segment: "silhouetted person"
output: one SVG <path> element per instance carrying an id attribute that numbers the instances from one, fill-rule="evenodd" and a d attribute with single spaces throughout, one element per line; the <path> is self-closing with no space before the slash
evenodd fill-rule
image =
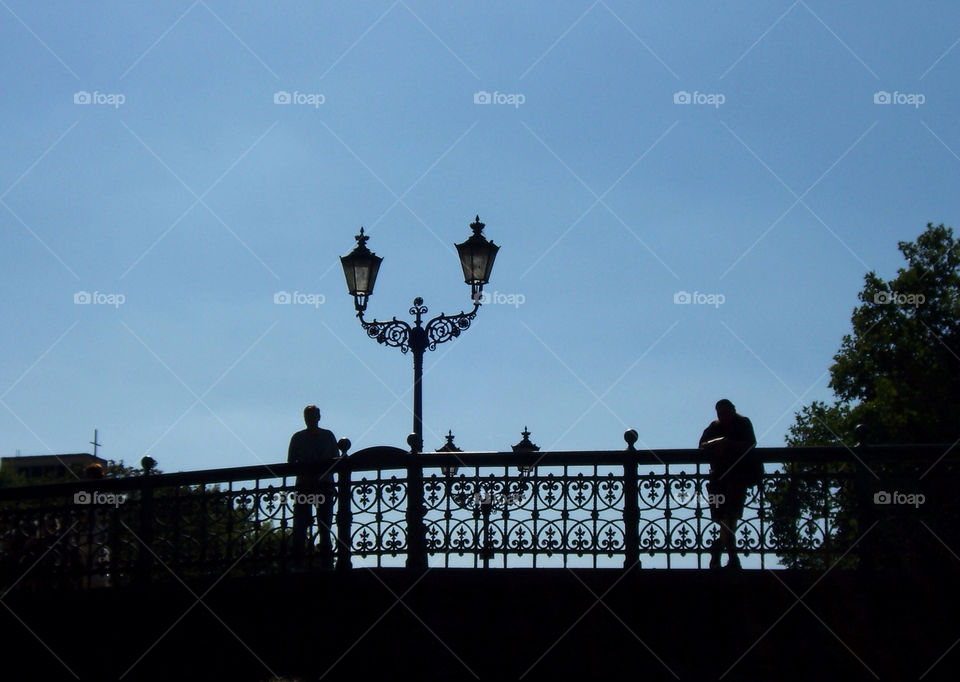
<path id="1" fill-rule="evenodd" d="M 319 547 L 322 568 L 332 569 L 333 556 L 330 532 L 333 514 L 333 485 L 330 475 L 321 472 L 297 476 L 295 486 L 296 498 L 294 503 L 293 524 L 293 555 L 298 558 L 302 556 L 307 537 L 307 528 L 312 525 L 314 503 L 317 507 L 317 519 Z M 304 408 L 304 420 L 307 428 L 296 433 L 291 438 L 288 451 L 288 462 L 326 462 L 328 467 L 333 465 L 333 458 L 338 456 L 337 439 L 331 431 L 319 427 L 320 411 L 316 405 L 309 405 Z"/>
<path id="2" fill-rule="evenodd" d="M 752 424 L 748 418 L 737 413 L 734 404 L 729 399 L 721 399 L 715 405 L 717 417 L 703 432 L 698 445 L 711 453 L 711 468 L 707 488 L 710 498 L 711 517 L 720 527 L 719 535 L 711 549 L 710 568 L 719 568 L 722 554 L 725 548 L 729 557 L 728 568 L 740 568 L 740 562 L 736 552 L 735 534 L 737 525 L 743 513 L 748 488 L 756 483 L 758 465 L 762 473 L 762 464 L 755 458 L 748 455 L 757 444 Z"/>

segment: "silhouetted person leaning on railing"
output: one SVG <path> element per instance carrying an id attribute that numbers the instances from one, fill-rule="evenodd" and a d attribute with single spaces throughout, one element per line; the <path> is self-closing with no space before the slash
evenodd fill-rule
<path id="1" fill-rule="evenodd" d="M 748 490 L 751 486 L 759 484 L 762 479 L 763 470 L 761 461 L 752 454 L 757 441 L 749 418 L 736 413 L 734 404 L 729 399 L 721 399 L 715 405 L 717 418 L 704 430 L 698 445 L 709 452 L 711 456 L 710 476 L 707 486 L 712 519 L 719 524 L 719 535 L 711 548 L 710 568 L 719 568 L 722 554 L 725 548 L 729 557 L 727 568 L 740 568 L 740 563 L 736 550 L 736 529 L 743 512 Z"/>
<path id="2" fill-rule="evenodd" d="M 331 473 L 322 470 L 314 474 L 297 475 L 293 511 L 293 556 L 298 559 L 303 556 L 308 528 L 313 523 L 313 506 L 318 507 L 316 515 L 321 565 L 323 569 L 331 569 L 333 565 L 331 534 L 333 511 L 333 485 Z M 324 462 L 331 468 L 338 454 L 337 439 L 331 431 L 319 427 L 320 411 L 316 405 L 309 405 L 304 408 L 304 420 L 307 428 L 297 432 L 291 437 L 288 452 L 288 463 Z"/>

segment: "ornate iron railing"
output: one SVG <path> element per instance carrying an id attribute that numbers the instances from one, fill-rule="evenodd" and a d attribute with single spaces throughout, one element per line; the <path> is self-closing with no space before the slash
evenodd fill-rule
<path id="1" fill-rule="evenodd" d="M 324 463 L 256 466 L 0 489 L 0 566 L 6 585 L 92 587 L 188 577 L 271 574 L 325 567 L 346 570 L 363 566 L 704 568 L 718 526 L 710 519 L 709 456 L 701 450 L 628 450 L 540 453 L 410 453 L 391 447 L 371 448 Z M 904 495 L 924 495 L 923 517 L 935 525 L 938 498 L 955 494 L 959 465 L 947 445 L 757 449 L 766 469 L 761 486 L 751 488 L 736 538 L 746 567 L 872 564 L 871 545 L 858 536 L 898 508 L 914 513 Z M 323 530 L 315 512 L 303 554 L 294 551 L 293 520 L 297 503 L 320 501 L 329 498 L 330 528 Z M 308 489 L 296 482 L 323 475 L 328 483 Z M 888 506 L 874 498 L 883 492 L 901 496 Z M 324 552 L 320 532 L 329 533 L 332 556 Z"/>

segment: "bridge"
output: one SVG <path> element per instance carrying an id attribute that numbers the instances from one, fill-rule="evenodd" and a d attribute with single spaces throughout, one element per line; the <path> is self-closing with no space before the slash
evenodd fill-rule
<path id="1" fill-rule="evenodd" d="M 5 641 L 53 679 L 149 679 L 152 675 L 266 680 L 292 673 L 311 679 L 363 678 L 409 669 L 421 679 L 538 679 L 575 674 L 677 679 L 763 679 L 780 665 L 784 680 L 839 670 L 845 679 L 934 679 L 958 668 L 950 649 L 960 627 L 923 629 L 923 624 L 956 622 L 949 607 L 957 593 L 957 455 L 948 445 L 757 448 L 765 467 L 763 482 L 751 489 L 737 536 L 743 571 L 705 569 L 718 526 L 710 519 L 709 458 L 700 450 L 637 450 L 635 433 L 626 433 L 627 448 L 618 451 L 413 453 L 388 446 L 352 452 L 343 440 L 341 456 L 324 463 L 265 465 L 0 489 L 0 521 Z M 321 495 L 333 511 L 329 529 L 314 523 L 301 553 L 292 532 L 295 507 Z M 327 480 L 322 488 L 303 488 L 310 476 Z M 104 645 L 111 655 L 92 655 Z"/>

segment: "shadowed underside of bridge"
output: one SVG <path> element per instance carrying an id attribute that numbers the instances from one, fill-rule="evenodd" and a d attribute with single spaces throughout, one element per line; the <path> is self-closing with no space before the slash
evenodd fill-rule
<path id="1" fill-rule="evenodd" d="M 960 648 L 950 649 L 960 636 L 956 609 L 960 588 L 952 576 L 881 575 L 870 579 L 853 572 L 720 571 L 509 570 L 505 571 L 376 569 L 345 574 L 320 573 L 186 585 L 175 582 L 150 587 L 8 595 L 2 613 L 6 672 L 14 679 L 236 679 L 385 679 L 398 675 L 418 680 L 583 679 L 844 679 L 955 679 L 960 665 Z"/>

